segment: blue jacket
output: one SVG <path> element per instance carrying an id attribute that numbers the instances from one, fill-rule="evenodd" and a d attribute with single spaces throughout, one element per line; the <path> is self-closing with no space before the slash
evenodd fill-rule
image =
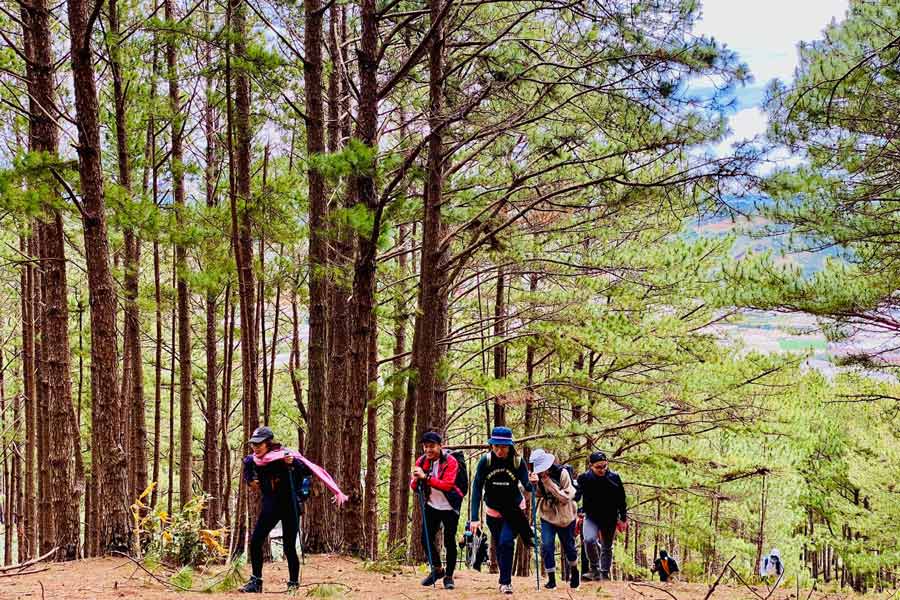
<path id="1" fill-rule="evenodd" d="M 489 494 L 484 495 L 484 487 L 489 474 L 494 471 L 506 471 L 509 477 L 522 485 L 526 491 L 532 491 L 532 486 L 528 479 L 528 471 L 524 460 L 520 460 L 518 468 L 515 467 L 512 454 L 505 460 L 501 459 L 491 452 L 482 456 L 477 465 L 472 485 L 471 512 L 470 521 L 479 521 L 480 507 L 483 495 L 486 506 L 499 511 L 502 507 L 498 501 Z M 523 499 L 517 485 L 515 491 L 515 504 L 518 505 Z"/>

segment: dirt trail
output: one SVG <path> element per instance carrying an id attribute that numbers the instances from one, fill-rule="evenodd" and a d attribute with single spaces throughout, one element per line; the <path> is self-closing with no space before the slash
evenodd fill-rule
<path id="1" fill-rule="evenodd" d="M 132 599 L 163 600 L 201 599 L 212 595 L 171 591 L 145 574 L 124 558 L 106 558 L 50 565 L 48 570 L 34 574 L 0 579 L 0 600 L 39 600 L 43 599 L 94 600 Z M 337 600 L 375 600 L 416 599 L 467 600 L 507 597 L 497 593 L 496 575 L 462 569 L 456 576 L 457 589 L 453 591 L 420 587 L 419 582 L 423 575 L 405 567 L 401 572 L 385 574 L 366 570 L 360 562 L 341 556 L 318 555 L 308 557 L 302 575 L 304 587 L 298 597 L 311 597 L 317 583 L 336 582 L 346 584 L 350 588 L 325 597 Z M 513 578 L 514 598 L 540 598 L 544 600 L 568 600 L 609 598 L 631 600 L 703 600 L 708 590 L 706 585 L 675 583 L 665 588 L 671 595 L 644 585 L 624 582 L 584 583 L 580 589 L 570 590 L 565 584 L 560 589 L 535 591 L 535 578 Z M 287 597 L 285 593 L 287 575 L 285 563 L 279 562 L 265 566 L 264 579 L 267 593 L 257 597 Z M 720 585 L 712 597 L 717 600 L 756 599 L 746 588 Z M 786 600 L 794 597 L 791 590 L 781 590 L 772 596 L 772 600 Z M 218 598 L 248 598 L 241 593 L 214 594 Z M 827 597 L 833 600 L 847 597 L 833 594 Z M 817 593 L 812 598 L 820 600 L 827 596 Z M 759 590 L 764 598 L 767 592 Z M 662 584 L 646 582 L 656 586 Z"/>

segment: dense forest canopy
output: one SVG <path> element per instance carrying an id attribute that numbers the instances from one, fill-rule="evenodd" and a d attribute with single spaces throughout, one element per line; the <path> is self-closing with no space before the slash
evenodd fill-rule
<path id="1" fill-rule="evenodd" d="M 162 551 L 173 522 L 204 532 L 202 551 L 186 544 L 178 560 L 192 562 L 242 553 L 260 501 L 239 477 L 247 439 L 259 424 L 330 471 L 350 500 L 337 508 L 320 485 L 313 486 L 303 537 L 306 550 L 422 562 L 421 519 L 407 482 L 422 433 L 437 430 L 475 466 L 493 425 L 511 426 L 525 454 L 540 446 L 581 472 L 591 451 L 604 450 L 629 487 L 632 524 L 615 549 L 620 577 L 645 577 L 659 548 L 678 555 L 686 578 L 714 578 L 728 562 L 748 578 L 771 547 L 781 548 L 795 578 L 867 590 L 896 586 L 900 434 L 894 336 L 900 272 L 895 261 L 896 125 L 900 8 L 896 2 L 851 0 L 848 12 L 799 49 L 801 61 L 792 81 L 774 81 L 767 87 L 768 138 L 720 155 L 711 149 L 726 137 L 735 91 L 752 80 L 750 70 L 725 43 L 694 32 L 703 5 L 695 0 L 319 0 L 289 1 L 3 0 L 0 6 L 0 441 L 4 565 L 56 551 L 58 561 L 122 551 L 137 555 Z M 836 351 L 828 373 L 812 368 L 805 353 L 765 353 L 720 335 L 724 325 L 741 323 L 749 309 L 810 315 Z M 751 215 L 765 226 L 725 235 L 696 234 L 698 220 L 732 218 L 742 197 L 765 197 Z M 740 235 L 784 238 L 787 254 L 732 252 Z M 828 250 L 833 256 L 811 274 L 789 260 L 789 253 Z M 786 150 L 795 158 L 771 172 L 760 168 L 768 153 Z M 878 345 L 848 344 L 874 332 Z M 528 574 L 528 556 L 518 556 L 517 571 Z"/>

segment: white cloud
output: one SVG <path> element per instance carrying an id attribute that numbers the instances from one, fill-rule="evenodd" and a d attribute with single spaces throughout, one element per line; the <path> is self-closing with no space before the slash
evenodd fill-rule
<path id="1" fill-rule="evenodd" d="M 751 140 L 757 136 L 765 133 L 767 126 L 767 116 L 759 107 L 752 107 L 740 110 L 729 117 L 729 126 L 731 133 L 727 138 L 714 147 L 714 151 L 717 156 L 723 156 L 731 153 L 731 147 L 735 143 L 747 140 Z"/>
<path id="2" fill-rule="evenodd" d="M 822 29 L 835 18 L 839 20 L 843 17 L 848 5 L 848 0 L 757 0 L 751 3 L 734 0 L 704 0 L 701 19 L 695 28 L 697 34 L 711 35 L 739 53 L 741 59 L 748 64 L 758 83 L 763 84 L 773 78 L 790 79 L 797 64 L 797 46 L 798 42 L 820 38 Z"/>

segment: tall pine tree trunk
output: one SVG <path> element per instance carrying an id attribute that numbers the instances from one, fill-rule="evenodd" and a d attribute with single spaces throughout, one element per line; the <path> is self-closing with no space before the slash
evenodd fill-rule
<path id="1" fill-rule="evenodd" d="M 176 241 L 175 253 L 178 274 L 176 288 L 178 320 L 179 400 L 180 429 L 179 442 L 179 504 L 183 507 L 192 497 L 192 373 L 189 292 L 187 278 L 187 253 L 183 243 Z M 178 76 L 177 57 L 174 34 L 170 32 L 166 44 L 167 71 L 169 94 L 169 107 L 172 116 L 170 161 L 172 173 L 172 193 L 177 225 L 176 240 L 184 229 L 185 213 L 185 191 L 184 187 L 183 142 L 184 117 L 181 112 L 181 103 Z M 175 21 L 174 0 L 164 0 L 165 21 L 171 23 Z"/>
<path id="2" fill-rule="evenodd" d="M 103 491 L 103 503 L 97 502 L 99 551 L 128 550 L 130 534 L 123 431 L 116 419 L 121 413 L 117 382 L 116 347 L 116 295 L 109 262 L 109 251 L 100 149 L 99 106 L 90 43 L 92 25 L 86 0 L 67 0 L 76 116 L 78 122 L 79 143 L 77 149 L 82 197 L 81 204 L 85 254 L 90 298 L 91 338 L 91 377 L 93 418 L 92 437 L 92 460 L 94 489 Z"/>
<path id="3" fill-rule="evenodd" d="M 446 316 L 441 297 L 446 291 L 442 269 L 443 253 L 441 246 L 441 236 L 444 229 L 441 212 L 443 185 L 443 138 L 441 129 L 443 117 L 443 66 L 444 25 L 439 22 L 444 0 L 430 0 L 430 13 L 434 32 L 429 51 L 429 134 L 420 275 L 419 312 L 413 346 L 413 366 L 417 380 L 415 387 L 416 401 L 416 425 L 415 440 L 419 440 L 426 431 L 442 428 L 445 417 L 436 407 L 437 367 L 441 353 L 437 343 L 446 326 L 442 321 Z M 411 540 L 412 558 L 422 558 L 421 537 L 421 511 L 414 502 Z"/>
<path id="4" fill-rule="evenodd" d="M 204 491 L 211 496 L 207 509 L 206 516 L 207 525 L 211 528 L 216 527 L 221 509 L 218 432 L 219 416 L 217 381 L 217 316 L 216 295 L 212 289 L 206 292 L 206 401 L 203 474 Z M 206 142 L 205 160 L 206 205 L 211 209 L 217 205 L 216 190 L 217 179 L 216 122 L 214 114 L 214 91 L 211 71 L 206 77 L 204 120 L 204 130 Z M 206 43 L 204 49 L 205 61 L 208 66 L 212 66 L 212 43 Z M 211 26 L 207 21 L 207 30 L 211 31 Z"/>
<path id="5" fill-rule="evenodd" d="M 408 487 L 407 482 L 408 470 L 403 472 L 406 434 L 404 424 L 404 392 L 402 373 L 406 362 L 402 356 L 406 351 L 406 330 L 408 319 L 405 295 L 406 289 L 402 287 L 396 293 L 394 305 L 394 344 L 393 375 L 395 379 L 392 392 L 392 426 L 391 463 L 389 493 L 390 503 L 388 533 L 388 548 L 392 549 L 401 546 L 405 546 L 407 529 L 406 524 L 408 516 Z M 408 229 L 407 225 L 401 225 L 398 234 L 400 253 L 397 258 L 398 266 L 398 279 L 405 279 L 407 271 L 407 257 L 406 250 L 409 246 L 407 242 Z"/>
<path id="6" fill-rule="evenodd" d="M 22 324 L 22 359 L 23 399 L 25 406 L 25 422 L 23 427 L 24 447 L 24 460 L 21 467 L 24 481 L 22 516 L 24 521 L 22 529 L 23 537 L 19 539 L 19 560 L 23 561 L 34 556 L 36 538 L 35 533 L 35 488 L 34 469 L 35 447 L 35 420 L 36 384 L 34 376 L 35 368 L 33 282 L 33 266 L 30 260 L 31 255 L 26 241 L 23 235 L 20 239 L 20 252 L 28 259 L 23 264 L 20 276 Z"/>
<path id="7" fill-rule="evenodd" d="M 326 384 L 327 380 L 327 284 L 327 243 L 325 232 L 327 213 L 324 175 L 311 167 L 308 171 L 309 225 L 309 297 L 308 382 L 308 434 L 307 453 L 311 460 L 322 464 L 325 452 L 325 428 L 327 408 Z M 305 61 L 303 65 L 305 98 L 307 117 L 306 132 L 308 157 L 325 153 L 322 65 L 322 44 L 323 16 L 321 0 L 304 0 L 305 27 L 304 34 Z M 325 516 L 329 510 L 325 493 L 320 485 L 314 485 L 310 502 L 310 517 L 307 527 L 307 549 L 311 552 L 323 552 L 329 549 L 329 529 Z"/>

